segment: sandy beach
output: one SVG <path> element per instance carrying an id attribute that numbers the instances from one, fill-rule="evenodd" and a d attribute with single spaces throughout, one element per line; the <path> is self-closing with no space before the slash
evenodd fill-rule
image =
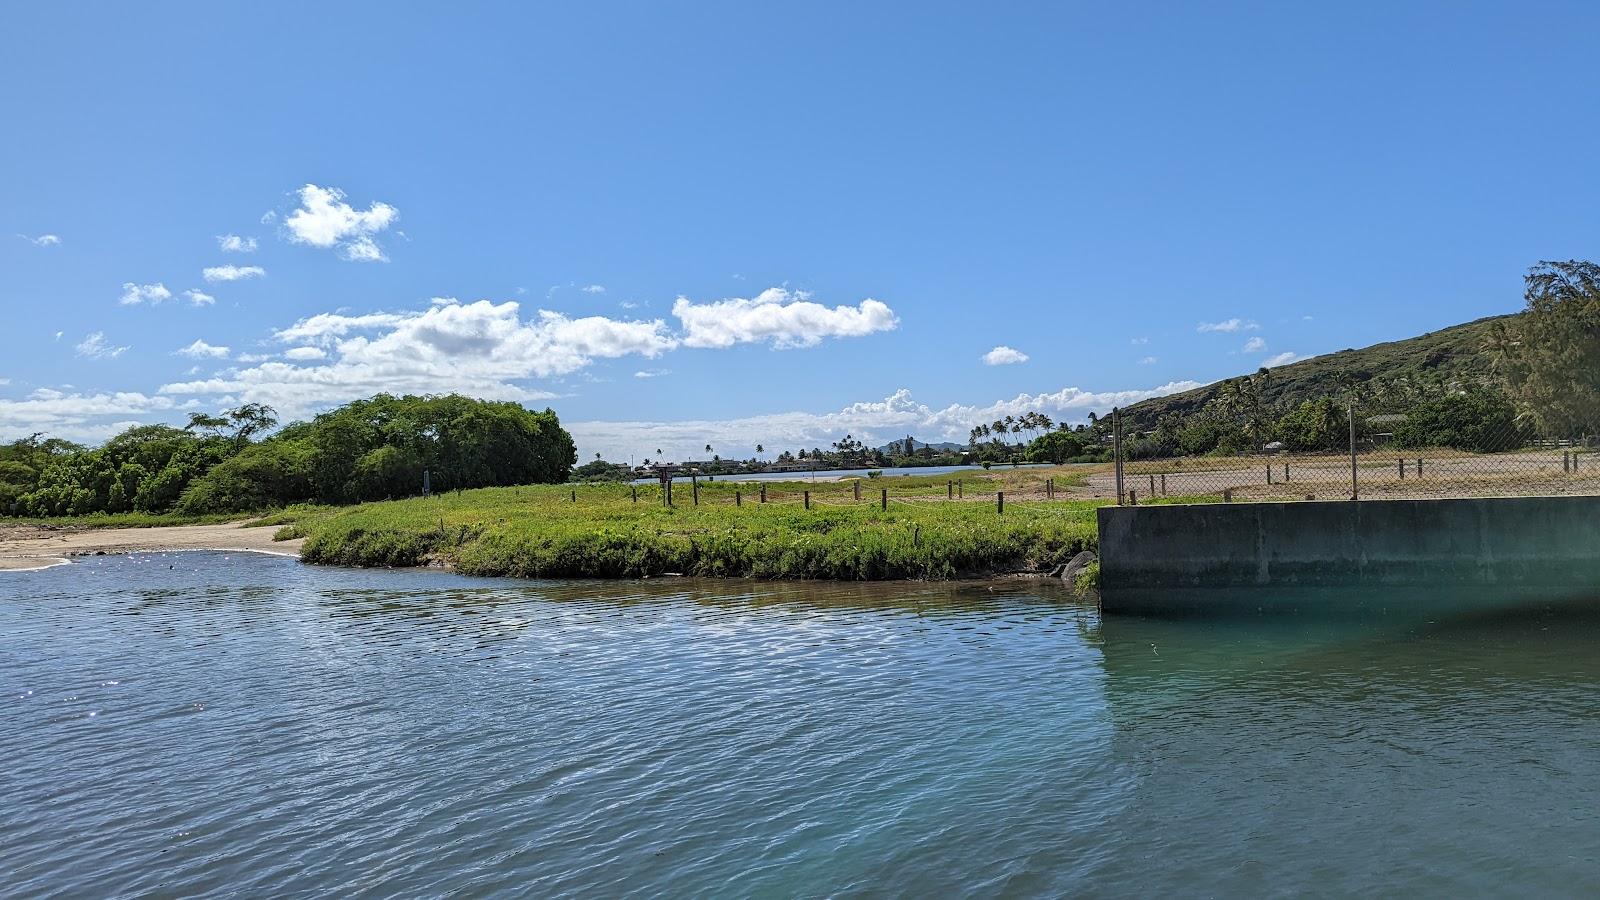
<path id="1" fill-rule="evenodd" d="M 136 552 L 209 549 L 254 551 L 296 556 L 304 540 L 272 541 L 273 527 L 244 527 L 243 523 L 135 528 L 52 528 L 34 525 L 0 525 L 0 571 L 36 569 L 65 563 L 74 556 Z"/>

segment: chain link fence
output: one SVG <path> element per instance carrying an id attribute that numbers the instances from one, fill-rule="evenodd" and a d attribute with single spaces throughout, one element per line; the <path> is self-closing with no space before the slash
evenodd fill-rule
<path id="1" fill-rule="evenodd" d="M 1155 436 L 1124 421 L 1120 411 L 1113 411 L 1114 463 L 1110 471 L 1090 476 L 1088 483 L 1130 505 L 1165 498 L 1238 502 L 1308 500 L 1452 498 L 1578 494 L 1600 495 L 1600 448 L 1592 437 L 1553 437 L 1511 415 L 1461 416 L 1441 421 L 1434 406 L 1375 412 L 1350 403 L 1342 408 L 1342 422 L 1322 421 L 1311 433 L 1316 440 L 1244 440 L 1248 447 L 1188 457 L 1164 452 Z"/>

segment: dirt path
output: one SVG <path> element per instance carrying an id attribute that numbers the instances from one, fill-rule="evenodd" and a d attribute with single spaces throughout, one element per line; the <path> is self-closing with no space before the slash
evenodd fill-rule
<path id="1" fill-rule="evenodd" d="M 287 555 L 298 555 L 303 540 L 272 541 L 274 527 L 245 528 L 242 523 L 136 528 L 48 528 L 34 525 L 0 526 L 0 571 L 34 569 L 65 563 L 72 556 L 150 551 L 209 549 L 259 551 Z"/>

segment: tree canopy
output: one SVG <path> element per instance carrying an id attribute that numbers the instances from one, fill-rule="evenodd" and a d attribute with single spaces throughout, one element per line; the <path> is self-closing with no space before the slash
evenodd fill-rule
<path id="1" fill-rule="evenodd" d="M 135 426 L 92 449 L 37 435 L 0 447 L 0 513 L 48 516 L 130 511 L 204 513 L 255 510 L 297 502 L 347 503 L 420 494 L 424 470 L 429 472 L 434 490 L 564 481 L 576 459 L 575 445 L 553 411 L 533 412 L 514 403 L 479 401 L 457 395 L 397 397 L 381 394 L 288 426 L 265 438 L 278 420 L 270 407 L 251 403 L 216 415 L 193 413 L 186 428 L 152 425 Z"/>

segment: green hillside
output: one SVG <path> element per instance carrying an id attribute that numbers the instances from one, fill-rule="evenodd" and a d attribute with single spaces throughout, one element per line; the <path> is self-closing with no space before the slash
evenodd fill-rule
<path id="1" fill-rule="evenodd" d="M 1490 368 L 1487 339 L 1495 323 L 1514 319 L 1518 314 L 1484 318 L 1406 339 L 1378 344 L 1360 349 L 1347 349 L 1271 369 L 1271 378 L 1264 385 L 1263 397 L 1268 404 L 1284 410 L 1307 399 L 1340 394 L 1341 383 L 1443 377 L 1448 379 L 1488 375 Z M 1186 416 L 1199 410 L 1217 395 L 1224 382 L 1218 382 L 1193 390 L 1143 401 L 1123 409 L 1125 420 L 1132 428 L 1149 428 L 1165 414 L 1175 413 Z"/>

